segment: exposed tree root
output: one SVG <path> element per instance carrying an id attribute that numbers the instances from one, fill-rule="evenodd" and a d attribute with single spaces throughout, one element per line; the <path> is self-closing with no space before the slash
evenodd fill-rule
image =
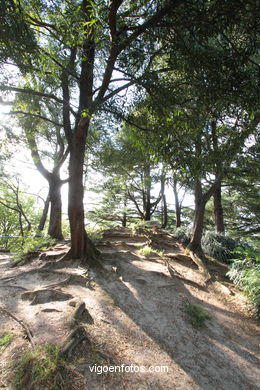
<path id="1" fill-rule="evenodd" d="M 47 289 L 40 289 L 31 291 L 27 291 L 21 294 L 21 299 L 24 300 L 30 300 L 32 305 L 40 304 L 55 301 L 63 301 L 68 300 L 72 298 L 72 295 L 67 293 L 63 293 L 63 292 L 59 290 L 51 289 L 45 288 Z"/>
<path id="2" fill-rule="evenodd" d="M 205 257 L 203 253 L 199 253 L 195 251 L 191 250 L 189 250 L 189 254 L 194 263 L 198 266 L 200 272 L 202 272 L 206 279 L 205 281 L 208 282 L 212 279 L 212 277 L 208 269 L 205 264 Z"/>
<path id="3" fill-rule="evenodd" d="M 11 285 L 0 285 L 0 289 L 2 287 L 3 288 L 7 287 L 12 288 L 23 289 L 21 290 L 27 291 L 27 289 L 21 286 Z"/>
<path id="4" fill-rule="evenodd" d="M 71 332 L 65 340 L 60 350 L 60 354 L 62 357 L 69 358 L 71 357 L 74 350 L 82 341 L 87 340 L 90 344 L 90 341 L 83 326 L 79 326 Z"/>
<path id="5" fill-rule="evenodd" d="M 86 307 L 84 301 L 75 299 L 77 300 L 73 300 L 70 302 L 68 303 L 72 306 L 75 306 L 75 310 L 72 316 L 71 326 L 72 325 L 78 324 L 81 321 L 93 324 L 94 322 L 92 317 Z"/>
<path id="6" fill-rule="evenodd" d="M 164 263 L 167 268 L 169 273 L 172 278 L 176 277 L 177 276 L 181 276 L 181 274 L 177 271 L 174 269 L 172 265 L 171 266 L 169 262 L 165 257 L 164 259 Z"/>
<path id="7" fill-rule="evenodd" d="M 13 314 L 6 309 L 1 306 L 0 305 L 0 310 L 4 313 L 11 317 L 12 318 L 22 326 L 30 343 L 34 346 L 33 335 L 30 329 L 22 320 L 18 318 Z"/>

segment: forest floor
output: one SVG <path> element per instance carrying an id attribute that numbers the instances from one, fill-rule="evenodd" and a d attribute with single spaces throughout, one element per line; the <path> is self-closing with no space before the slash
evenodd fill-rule
<path id="1" fill-rule="evenodd" d="M 195 265 L 179 243 L 168 233 L 159 229 L 145 233 L 134 234 L 129 229 L 117 228 L 106 231 L 97 245 L 102 254 L 103 269 L 99 271 L 87 270 L 78 263 L 57 261 L 69 247 L 60 244 L 22 266 L 10 268 L 10 254 L 0 253 L 0 335 L 10 331 L 14 336 L 8 346 L 0 347 L 0 389 L 12 389 L 10 382 L 13 370 L 13 364 L 21 353 L 32 348 L 32 344 L 39 345 L 50 343 L 62 345 L 74 326 L 73 314 L 78 302 L 84 302 L 86 307 L 83 317 L 76 322 L 84 327 L 88 337 L 75 348 L 71 357 L 72 377 L 64 378 L 64 383 L 71 379 L 71 386 L 63 389 L 92 390 L 142 389 L 183 390 L 259 390 L 260 374 L 257 357 L 259 350 L 258 328 L 256 321 L 248 313 L 246 297 L 225 277 L 227 266 L 216 262 L 210 262 L 209 268 L 214 280 L 207 284 Z M 187 303 L 200 305 L 211 317 L 203 328 L 193 328 L 184 309 Z M 97 373 L 101 366 L 119 366 L 125 365 L 125 371 Z M 145 257 L 138 251 L 147 244 L 156 250 Z M 170 266 L 170 272 L 164 260 L 165 256 Z M 164 257 L 157 250 L 164 251 Z M 159 367 L 166 367 L 159 372 Z"/>

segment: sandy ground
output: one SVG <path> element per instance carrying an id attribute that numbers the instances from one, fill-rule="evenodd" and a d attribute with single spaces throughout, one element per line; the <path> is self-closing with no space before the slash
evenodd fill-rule
<path id="1" fill-rule="evenodd" d="M 83 389 L 113 389 L 230 390 L 259 390 L 260 374 L 257 357 L 259 350 L 258 327 L 246 309 L 246 298 L 225 278 L 226 266 L 212 262 L 210 269 L 218 281 L 206 285 L 201 275 L 189 257 L 185 255 L 182 248 L 171 235 L 159 230 L 152 234 L 152 247 L 163 250 L 175 271 L 175 276 L 170 276 L 162 258 L 155 253 L 145 257 L 139 254 L 140 245 L 145 245 L 147 238 L 141 234 L 133 235 L 130 230 L 120 228 L 106 232 L 98 247 L 102 253 L 104 268 L 102 272 L 87 271 L 76 263 L 57 263 L 49 258 L 54 254 L 62 254 L 68 248 L 61 245 L 48 252 L 45 258 L 38 258 L 24 266 L 9 268 L 11 260 L 9 254 L 0 254 L 0 306 L 19 319 L 31 329 L 34 344 L 56 343 L 61 345 L 71 330 L 71 318 L 74 308 L 68 303 L 75 297 L 84 301 L 90 316 L 84 325 L 90 341 L 82 344 L 75 353 L 73 363 L 84 379 Z M 23 326 L 4 311 L 0 309 L 1 333 L 9 331 L 15 334 L 11 344 L 1 352 L 2 356 L 0 368 L 0 389 L 11 389 L 9 361 L 22 351 L 32 347 L 26 338 Z M 190 324 L 183 309 L 187 302 L 200 304 L 211 317 L 205 328 L 197 329 Z M 48 289 L 57 293 L 53 295 L 45 294 L 43 301 L 34 302 L 24 298 L 25 291 Z M 97 373 L 101 366 L 122 366 L 126 367 L 124 372 Z"/>

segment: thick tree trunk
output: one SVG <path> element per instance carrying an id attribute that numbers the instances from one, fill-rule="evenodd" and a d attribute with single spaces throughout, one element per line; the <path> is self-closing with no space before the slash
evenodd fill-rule
<path id="1" fill-rule="evenodd" d="M 86 118 L 82 118 L 78 124 L 76 132 L 74 133 L 70 152 L 69 171 L 69 178 L 68 212 L 71 236 L 71 248 L 67 256 L 67 257 L 75 259 L 81 259 L 83 264 L 93 265 L 97 265 L 97 258 L 99 255 L 99 251 L 94 246 L 90 239 L 88 238 L 85 230 L 84 217 L 84 209 L 83 200 L 84 196 L 83 177 L 84 158 L 87 133 L 89 124 L 89 119 L 86 123 Z"/>
<path id="2" fill-rule="evenodd" d="M 38 230 L 39 232 L 43 231 L 46 222 L 49 209 L 50 200 L 49 193 L 44 203 L 44 206 L 41 218 L 38 226 Z"/>
<path id="3" fill-rule="evenodd" d="M 151 217 L 151 208 L 150 199 L 148 204 L 148 199 L 145 206 L 144 215 L 144 221 L 150 221 Z"/>
<path id="4" fill-rule="evenodd" d="M 49 195 L 51 207 L 50 210 L 50 218 L 49 223 L 48 234 L 53 238 L 59 240 L 63 240 L 64 238 L 62 232 L 62 208 L 61 193 L 61 189 L 62 183 L 58 175 L 52 174 L 50 179 L 49 182 Z"/>
<path id="5" fill-rule="evenodd" d="M 178 193 L 177 187 L 177 183 L 175 179 L 173 179 L 173 188 L 175 204 L 175 210 L 176 224 L 176 228 L 180 227 L 181 225 L 181 210 L 179 198 Z"/>
<path id="6" fill-rule="evenodd" d="M 213 195 L 214 209 L 215 224 L 215 228 L 216 232 L 220 233 L 224 233 L 225 231 L 224 221 L 222 203 L 221 188 L 221 184 L 219 184 L 219 185 L 216 189 Z"/>

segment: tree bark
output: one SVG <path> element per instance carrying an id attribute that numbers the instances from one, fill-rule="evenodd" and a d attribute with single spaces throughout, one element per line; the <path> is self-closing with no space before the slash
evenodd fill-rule
<path id="1" fill-rule="evenodd" d="M 62 182 L 60 179 L 59 175 L 51 174 L 49 181 L 49 197 L 51 206 L 50 211 L 50 219 L 49 223 L 48 234 L 53 238 L 59 240 L 63 240 L 64 238 L 62 232 L 62 211 L 61 190 Z"/>
<path id="2" fill-rule="evenodd" d="M 163 167 L 161 177 L 161 190 L 162 208 L 162 229 L 165 229 L 167 225 L 168 221 L 168 214 L 166 198 L 165 191 L 165 182 L 166 178 L 165 175 L 165 171 Z"/>
<path id="3" fill-rule="evenodd" d="M 206 266 L 206 259 L 202 249 L 201 242 L 203 230 L 204 219 L 205 209 L 206 203 L 208 199 L 208 195 L 207 193 L 203 195 L 201 181 L 198 179 L 196 179 L 195 188 L 195 213 L 194 217 L 192 233 L 192 237 L 190 242 L 187 248 L 189 249 L 191 258 L 197 265 L 200 271 L 205 275 L 207 279 L 211 278 L 210 274 Z"/>
<path id="4" fill-rule="evenodd" d="M 217 233 L 224 233 L 225 231 L 224 221 L 222 203 L 221 184 L 221 182 L 218 187 L 216 189 L 213 195 L 214 210 L 215 224 L 215 229 Z"/>
<path id="5" fill-rule="evenodd" d="M 181 210 L 179 198 L 178 193 L 177 186 L 177 182 L 174 177 L 173 180 L 173 189 L 175 204 L 175 210 L 176 224 L 176 228 L 180 227 L 181 225 Z"/>
<path id="6" fill-rule="evenodd" d="M 44 203 L 44 206 L 42 214 L 38 227 L 38 231 L 43 231 L 47 218 L 48 213 L 49 209 L 50 200 L 49 193 Z"/>
<path id="7" fill-rule="evenodd" d="M 124 227 L 125 229 L 127 222 L 126 208 L 127 206 L 127 194 L 124 194 L 124 209 L 122 221 L 122 227 Z"/>
<path id="8" fill-rule="evenodd" d="M 163 208 L 162 217 L 163 215 L 162 222 L 162 229 L 165 229 L 167 227 L 168 219 L 168 214 L 166 198 L 165 194 L 163 194 L 162 197 Z"/>
<path id="9" fill-rule="evenodd" d="M 71 236 L 71 248 L 67 255 L 67 257 L 75 259 L 80 259 L 83 264 L 93 265 L 97 265 L 97 259 L 99 255 L 99 251 L 94 246 L 94 245 L 88 237 L 85 230 L 84 217 L 84 209 L 83 200 L 84 196 L 83 175 L 84 160 L 86 141 L 90 120 L 91 119 L 83 118 L 79 121 L 76 131 L 73 135 L 70 153 L 69 170 L 69 185 L 68 208 Z"/>

